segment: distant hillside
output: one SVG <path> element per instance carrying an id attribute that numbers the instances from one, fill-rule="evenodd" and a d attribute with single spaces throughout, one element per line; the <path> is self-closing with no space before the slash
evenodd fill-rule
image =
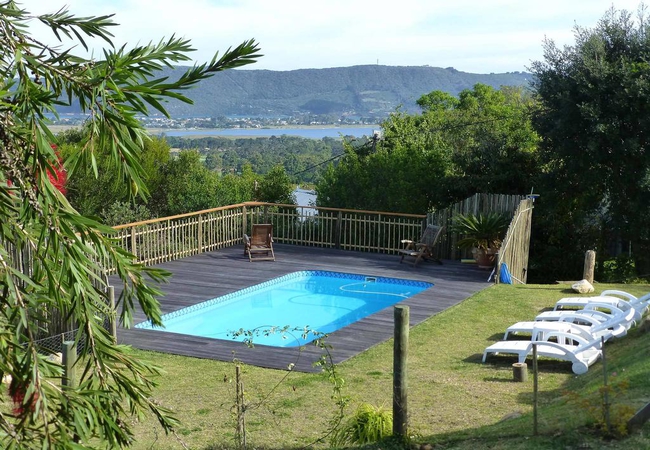
<path id="1" fill-rule="evenodd" d="M 250 70 L 230 70 L 216 74 L 185 93 L 194 100 L 194 106 L 175 101 L 168 104 L 171 117 L 214 117 L 232 115 L 258 115 L 271 116 L 305 114 L 347 114 L 366 117 L 373 116 L 383 117 L 400 106 L 407 112 L 420 111 L 415 102 L 421 96 L 434 90 L 440 90 L 455 94 L 478 83 L 482 83 L 498 88 L 505 85 L 528 85 L 532 77 L 530 73 L 475 74 L 458 71 L 452 68 L 445 69 L 425 66 L 412 66 L 404 67 L 373 65 L 320 69 L 305 69 L 288 71 Z M 183 72 L 184 68 L 165 70 L 165 74 L 175 79 Z"/>

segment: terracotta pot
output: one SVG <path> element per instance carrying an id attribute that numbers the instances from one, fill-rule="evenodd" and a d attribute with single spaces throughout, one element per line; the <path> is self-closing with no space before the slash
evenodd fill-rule
<path id="1" fill-rule="evenodd" d="M 492 269 L 495 263 L 495 259 L 497 251 L 493 249 L 489 249 L 486 251 L 482 249 L 478 249 L 474 255 L 477 262 L 478 267 L 484 269 Z"/>

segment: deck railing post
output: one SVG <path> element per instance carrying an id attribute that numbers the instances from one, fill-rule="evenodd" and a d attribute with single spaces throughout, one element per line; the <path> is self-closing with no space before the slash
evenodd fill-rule
<path id="1" fill-rule="evenodd" d="M 203 247 L 203 239 L 202 234 L 203 236 L 202 223 L 202 219 L 203 215 L 201 213 L 198 217 L 197 233 L 198 233 L 197 239 L 198 249 L 198 254 L 202 253 Z"/>
<path id="2" fill-rule="evenodd" d="M 134 256 L 136 261 L 138 260 L 136 246 L 136 227 L 134 226 L 132 227 L 131 228 L 131 252 Z"/>
<path id="3" fill-rule="evenodd" d="M 382 218 L 381 214 L 378 214 L 377 225 L 377 230 L 376 234 L 377 238 L 377 252 L 379 253 L 381 252 L 383 248 L 382 244 L 383 236 Z"/>
<path id="4" fill-rule="evenodd" d="M 171 221 L 167 220 L 164 226 L 164 230 L 167 246 L 165 250 L 161 252 L 161 256 L 162 260 L 166 260 L 167 257 L 171 257 L 174 253 L 174 249 L 172 236 L 172 232 Z"/>
<path id="5" fill-rule="evenodd" d="M 340 249 L 341 243 L 342 218 L 342 213 L 343 212 L 339 211 L 338 212 L 335 225 L 335 229 L 334 244 L 336 249 Z"/>
<path id="6" fill-rule="evenodd" d="M 240 236 L 243 240 L 243 235 L 248 233 L 247 232 L 247 210 L 246 205 L 242 205 L 242 229 L 241 236 Z"/>
<path id="7" fill-rule="evenodd" d="M 111 333 L 114 343 L 117 343 L 117 314 L 116 307 L 114 286 L 110 285 L 108 288 L 109 301 L 110 305 L 109 322 L 109 330 Z"/>

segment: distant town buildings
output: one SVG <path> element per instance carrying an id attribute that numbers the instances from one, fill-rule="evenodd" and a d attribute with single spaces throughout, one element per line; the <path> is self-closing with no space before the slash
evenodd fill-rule
<path id="1" fill-rule="evenodd" d="M 146 128 L 157 129 L 204 129 L 227 128 L 255 128 L 309 125 L 372 125 L 378 123 L 378 117 L 370 117 L 366 118 L 349 116 L 321 115 L 299 115 L 301 116 L 271 117 L 208 117 L 168 118 L 161 116 L 140 116 L 140 121 Z M 81 125 L 85 120 L 85 116 L 77 114 L 73 115 L 62 114 L 58 119 L 51 119 L 53 125 L 66 125 L 70 126 Z"/>

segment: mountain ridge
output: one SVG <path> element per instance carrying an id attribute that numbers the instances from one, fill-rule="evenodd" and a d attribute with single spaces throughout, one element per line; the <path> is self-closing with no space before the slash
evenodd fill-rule
<path id="1" fill-rule="evenodd" d="M 478 82 L 498 88 L 502 86 L 528 86 L 533 78 L 532 73 L 516 72 L 497 74 L 476 74 L 459 71 L 450 67 L 364 65 L 353 66 L 321 69 L 299 69 L 288 71 L 276 71 L 263 69 L 229 70 L 217 73 L 212 77 L 203 81 L 193 88 L 183 93 L 195 102 L 192 106 L 176 100 L 169 101 L 165 106 L 173 118 L 184 117 L 257 116 L 331 115 L 336 116 L 385 117 L 399 107 L 406 112 L 416 112 L 420 110 L 416 103 L 417 98 L 434 90 L 441 90 L 455 95 L 465 89 L 470 89 Z M 179 66 L 172 69 L 165 69 L 156 75 L 177 79 L 188 68 Z"/>

